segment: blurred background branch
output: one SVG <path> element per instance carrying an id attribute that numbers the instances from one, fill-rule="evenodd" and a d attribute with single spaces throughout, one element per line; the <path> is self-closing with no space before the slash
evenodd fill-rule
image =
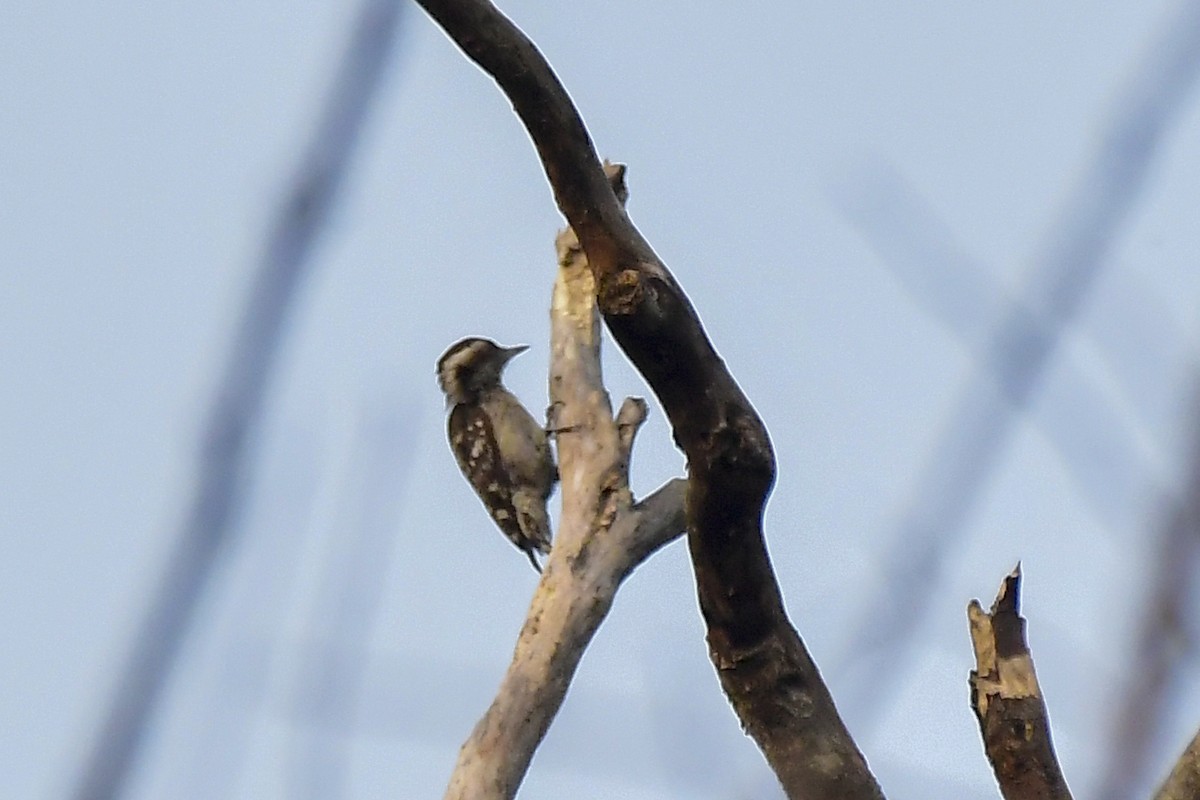
<path id="1" fill-rule="evenodd" d="M 957 308 L 944 287 L 962 287 L 962 302 L 988 302 L 988 280 L 964 274 L 962 257 L 908 266 L 909 284 L 940 299 L 926 301 L 939 309 L 938 317 L 978 342 L 977 361 L 911 489 L 900 523 L 888 536 L 881 562 L 885 577 L 862 606 L 863 617 L 845 643 L 836 665 L 888 662 L 888 668 L 863 668 L 851 715 L 873 726 L 914 656 L 917 628 L 926 617 L 931 591 L 909 591 L 905 587 L 940 581 L 947 558 L 959 543 L 1006 448 L 1016 420 L 1034 396 L 1064 330 L 1072 324 L 1138 204 L 1158 150 L 1186 106 L 1200 68 L 1200 5 L 1182 2 L 1165 20 L 1125 89 L 1113 100 L 1112 114 L 1101 130 L 1099 147 L 1050 226 L 1041 254 L 1036 256 L 1019 299 L 1002 304 L 995 324 L 981 332 L 969 318 L 990 309 Z"/>
<path id="2" fill-rule="evenodd" d="M 1135 636 L 1123 694 L 1116 705 L 1105 758 L 1100 762 L 1107 766 L 1098 783 L 1100 800 L 1117 800 L 1137 796 L 1148 781 L 1162 779 L 1150 770 L 1160 764 L 1154 747 L 1161 749 L 1163 759 L 1178 750 L 1178 743 L 1163 740 L 1164 723 L 1170 711 L 1170 700 L 1181 688 L 1181 669 L 1189 656 L 1195 657 L 1197 637 L 1197 579 L 1200 569 L 1200 403 L 1193 401 L 1191 419 L 1193 427 L 1186 478 L 1180 494 L 1169 493 L 1161 498 L 1164 519 L 1153 543 L 1142 613 Z"/>
<path id="3" fill-rule="evenodd" d="M 395 0 L 365 0 L 310 143 L 289 185 L 267 237 L 202 433 L 194 493 L 148 611 L 134 634 L 131 650 L 92 743 L 92 748 L 72 794 L 78 800 L 108 800 L 122 797 L 198 606 L 222 556 L 234 537 L 252 471 L 255 443 L 261 429 L 266 396 L 287 334 L 288 322 L 311 262 L 313 248 L 335 208 L 368 113 L 394 49 L 402 5 Z"/>
<path id="4" fill-rule="evenodd" d="M 358 707 L 371 650 L 369 645 L 397 541 L 398 492 L 413 461 L 415 403 L 391 399 L 362 417 L 352 446 L 353 460 L 340 483 L 339 505 L 344 507 L 331 521 L 320 575 L 305 631 L 309 647 L 300 662 L 291 697 L 294 729 L 288 768 L 287 797 L 333 800 L 347 795 L 348 740 L 358 726 Z"/>

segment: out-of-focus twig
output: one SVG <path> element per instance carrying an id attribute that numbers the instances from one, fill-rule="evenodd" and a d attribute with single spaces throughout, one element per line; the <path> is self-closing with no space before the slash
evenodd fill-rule
<path id="1" fill-rule="evenodd" d="M 274 667 L 287 656 L 281 620 L 301 576 L 301 557 L 312 537 L 312 520 L 321 475 L 317 466 L 326 463 L 325 454 L 305 432 L 289 427 L 276 457 L 285 469 L 265 470 L 256 492 L 264 499 L 254 523 L 255 536 L 248 538 L 238 553 L 237 567 L 229 569 L 227 616 L 211 635 L 220 640 L 218 665 L 194 693 L 204 699 L 193 719 L 187 719 L 189 748 L 180 765 L 173 769 L 169 793 L 180 800 L 234 797 L 248 757 L 255 724 L 267 701 Z"/>
<path id="2" fill-rule="evenodd" d="M 1187 477 L 1182 498 L 1166 497 L 1167 516 L 1151 563 L 1149 596 L 1138 624 L 1132 662 L 1128 667 L 1129 683 L 1114 715 L 1104 772 L 1099 783 L 1101 800 L 1123 800 L 1137 795 L 1147 776 L 1153 747 L 1159 740 L 1169 696 L 1177 683 L 1180 664 L 1187 652 L 1194 649 L 1194 630 L 1185 619 L 1196 589 L 1196 577 L 1200 569 L 1200 413 L 1193 412 L 1193 430 Z M 1200 409 L 1200 404 L 1193 402 L 1193 409 Z"/>
<path id="3" fill-rule="evenodd" d="M 888 574 L 874 595 L 863 602 L 864 619 L 851 634 L 840 663 L 886 654 L 888 670 L 872 670 L 854 707 L 860 719 L 875 716 L 914 651 L 915 631 L 935 593 L 906 591 L 903 587 L 937 581 L 953 542 L 960 540 L 1010 436 L 1016 413 L 1028 403 L 1055 349 L 1062 329 L 1072 321 L 1141 197 L 1156 152 L 1186 103 L 1200 67 L 1200 5 L 1185 2 L 1171 15 L 1158 38 L 1152 42 L 1126 90 L 1119 95 L 1097 151 L 1054 223 L 1043 254 L 1037 258 L 1023 293 L 1027 305 L 1008 307 L 983 346 L 981 360 L 965 387 L 913 488 L 910 504 L 882 560 Z M 879 672 L 893 678 L 879 680 Z"/>
<path id="4" fill-rule="evenodd" d="M 957 337 L 973 356 L 980 357 L 989 324 L 997 318 L 1001 310 L 1025 305 L 1023 299 L 1011 295 L 986 265 L 970 257 L 954 240 L 948 228 L 904 177 L 887 165 L 867 169 L 855 187 L 838 187 L 834 193 L 844 212 L 906 292 L 913 303 Z M 1147 494 L 1147 487 L 1167 484 L 1143 445 L 1137 429 L 1098 380 L 1066 358 L 1055 365 L 1061 372 L 1057 385 L 1070 387 L 1068 396 L 1049 398 L 1032 415 L 1032 421 L 1060 455 L 1064 466 L 1090 508 L 1104 521 L 1121 528 L 1132 522 L 1138 500 Z M 1125 299 L 1128 307 L 1121 322 L 1153 329 L 1162 341 L 1172 334 L 1152 302 L 1145 296 Z M 1145 392 L 1140 370 L 1131 370 L 1128 363 L 1109 363 L 1127 400 L 1140 398 Z M 1102 360 L 1120 361 L 1116 355 L 1101 349 Z"/>
<path id="5" fill-rule="evenodd" d="M 396 537 L 395 522 L 404 483 L 414 456 L 413 410 L 417 404 L 392 402 L 387 410 L 378 410 L 363 419 L 354 449 L 356 468 L 349 470 L 342 487 L 347 497 L 346 509 L 331 521 L 339 528 L 329 538 L 330 551 L 323 560 L 324 573 L 306 630 L 319 645 L 308 652 L 295 687 L 294 705 L 296 716 L 287 792 L 288 797 L 334 800 L 345 795 L 346 744 L 356 725 L 355 712 L 368 659 L 370 634 L 376 621 Z"/>
<path id="6" fill-rule="evenodd" d="M 369 110 L 395 42 L 400 9 L 399 0 L 365 0 L 312 140 L 272 225 L 202 434 L 194 494 L 146 615 L 136 631 L 131 650 L 72 794 L 75 800 L 111 800 L 122 796 L 203 593 L 235 530 L 262 418 L 264 399 L 286 332 L 288 319 L 309 264 L 312 247 L 334 207 Z"/>

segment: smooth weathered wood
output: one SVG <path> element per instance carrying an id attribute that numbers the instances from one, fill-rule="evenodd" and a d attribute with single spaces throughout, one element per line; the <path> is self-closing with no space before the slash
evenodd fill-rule
<path id="1" fill-rule="evenodd" d="M 989 613 L 975 599 L 968 605 L 968 621 L 977 664 L 970 674 L 971 704 L 979 722 L 986 753 L 1005 800 L 1070 800 L 1071 795 L 1061 772 L 1052 744 L 1047 710 L 1037 680 L 1025 633 L 1025 621 L 1019 614 L 1020 565 L 1005 578 Z"/>
<path id="2" fill-rule="evenodd" d="M 686 294 L 630 221 L 606 179 L 581 118 L 545 59 L 515 25 L 485 0 L 417 0 L 465 53 L 500 84 L 533 140 L 561 210 L 582 243 L 594 279 L 599 308 L 611 333 L 662 403 L 690 466 L 687 511 L 690 550 L 711 657 L 722 685 L 746 731 L 756 740 L 790 798 L 880 798 L 881 792 L 840 717 L 813 660 L 788 619 L 763 539 L 762 510 L 775 478 L 775 460 L 765 426 L 712 346 Z"/>
<path id="3" fill-rule="evenodd" d="M 550 391 L 561 481 L 562 511 L 553 546 L 516 645 L 512 661 L 493 702 L 460 751 L 445 797 L 456 800 L 497 800 L 514 797 L 535 752 L 562 703 L 584 651 L 610 608 L 620 583 L 649 555 L 684 532 L 683 504 L 687 482 L 673 479 L 641 503 L 634 503 L 628 480 L 628 464 L 636 433 L 645 418 L 645 401 L 627 398 L 615 420 L 602 381 L 599 356 L 600 339 L 591 271 L 569 230 L 559 236 L 559 269 L 552 300 Z"/>

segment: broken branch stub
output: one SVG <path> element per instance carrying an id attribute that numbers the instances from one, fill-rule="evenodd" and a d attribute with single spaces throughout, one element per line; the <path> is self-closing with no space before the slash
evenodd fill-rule
<path id="1" fill-rule="evenodd" d="M 975 599 L 967 608 L 970 631 L 977 664 L 970 674 L 971 704 L 979 723 L 986 753 L 1005 800 L 1070 800 L 1071 795 L 1062 774 L 1052 745 L 1047 710 L 1041 694 L 1025 634 L 1025 621 L 1019 613 L 1020 568 L 1019 564 L 1004 580 L 989 613 Z"/>

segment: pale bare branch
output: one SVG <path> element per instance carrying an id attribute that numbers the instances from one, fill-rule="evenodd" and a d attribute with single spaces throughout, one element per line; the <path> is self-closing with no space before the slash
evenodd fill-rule
<path id="1" fill-rule="evenodd" d="M 552 299 L 550 392 L 562 490 L 562 514 L 552 550 L 517 642 L 510 667 L 493 702 L 462 748 L 445 797 L 449 800 L 496 800 L 514 797 L 535 752 L 560 707 L 584 651 L 610 608 L 621 581 L 652 552 L 682 534 L 685 481 L 671 481 L 641 504 L 635 504 L 628 480 L 628 450 L 638 423 L 636 400 L 623 405 L 623 418 L 614 419 L 600 370 L 600 334 L 592 273 L 580 249 L 561 246 L 575 237 L 566 231 L 560 235 L 560 262 Z M 619 181 L 618 168 L 611 168 L 610 177 Z"/>

